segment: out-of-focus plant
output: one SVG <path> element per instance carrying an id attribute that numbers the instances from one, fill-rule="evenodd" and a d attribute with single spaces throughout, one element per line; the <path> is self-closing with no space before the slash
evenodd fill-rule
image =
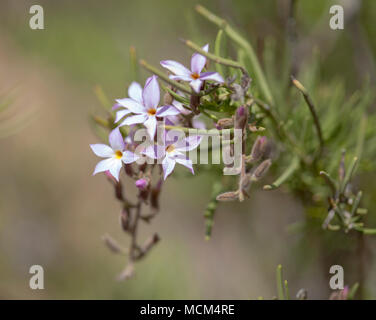
<path id="1" fill-rule="evenodd" d="M 278 265 L 276 269 L 276 279 L 277 295 L 271 298 L 274 300 L 289 300 L 294 299 L 294 297 L 290 295 L 288 281 L 283 279 L 282 265 Z M 356 283 L 350 288 L 346 285 L 342 290 L 333 291 L 328 299 L 332 300 L 350 300 L 354 299 L 358 289 L 359 285 L 360 284 Z M 296 293 L 295 297 L 298 300 L 308 300 L 308 292 L 306 288 L 302 288 Z M 264 300 L 264 297 L 261 296 L 257 298 L 260 300 Z"/>
<path id="2" fill-rule="evenodd" d="M 196 10 L 200 15 L 219 28 L 212 52 L 208 46 L 201 47 L 190 40 L 183 40 L 184 44 L 194 52 L 190 69 L 173 60 L 163 60 L 160 65 L 170 71 L 169 75 L 144 60 L 140 60 L 140 65 L 153 74 L 147 81 L 143 90 L 134 82 L 129 89 L 129 98 L 119 99 L 111 111 L 111 105 L 101 89 L 96 90 L 98 97 L 106 108 L 106 119 L 95 115 L 93 119 L 98 135 L 106 139 L 109 130 L 120 130 L 123 140 L 120 147 L 99 151 L 98 155 L 124 161 L 124 172 L 134 180 L 139 191 L 137 203 L 126 200 L 118 177 L 121 161 L 108 167 L 102 167 L 95 172 L 110 170 L 108 176 L 114 185 L 117 199 L 123 203 L 121 218 L 123 229 L 131 235 L 130 262 L 124 276 L 130 275 L 133 268 L 133 263 L 143 256 L 160 239 L 156 234 L 142 246 L 137 245 L 136 237 L 139 222 L 151 220 L 159 209 L 158 199 L 162 186 L 162 181 L 170 175 L 176 163 L 183 164 L 193 172 L 192 162 L 180 153 L 197 147 L 207 131 L 201 128 L 197 132 L 196 140 L 184 140 L 186 148 L 180 149 L 172 142 L 162 141 L 162 171 L 157 163 L 137 165 L 136 160 L 143 157 L 158 159 L 150 150 L 136 150 L 139 146 L 133 139 L 134 129 L 145 126 L 152 141 L 152 149 L 159 149 L 160 143 L 154 139 L 158 120 L 165 120 L 160 127 L 167 132 L 174 130 L 187 134 L 190 129 L 197 128 L 197 115 L 206 118 L 208 129 L 215 128 L 223 135 L 227 129 L 232 134 L 229 143 L 232 154 L 237 140 L 235 132 L 240 130 L 241 153 L 240 170 L 236 176 L 222 176 L 222 170 L 227 166 L 203 165 L 198 167 L 197 172 L 208 171 L 215 177 L 211 196 L 204 214 L 206 223 L 206 239 L 210 238 L 217 206 L 222 201 L 242 201 L 249 196 L 249 188 L 254 183 L 259 183 L 269 168 L 276 177 L 274 181 L 263 186 L 263 190 L 269 191 L 284 187 L 297 197 L 309 212 L 312 208 L 320 211 L 321 223 L 325 229 L 374 234 L 376 229 L 369 228 L 363 218 L 368 204 L 362 202 L 362 192 L 357 190 L 355 171 L 359 173 L 375 170 L 376 142 L 376 116 L 367 110 L 374 97 L 369 85 L 348 96 L 342 79 L 336 79 L 329 83 L 321 83 L 319 76 L 319 54 L 314 51 L 310 60 L 297 71 L 290 66 L 294 63 L 287 44 L 282 59 L 273 42 L 267 42 L 263 58 L 265 67 L 264 71 L 250 42 L 226 21 L 201 6 L 197 6 Z M 132 47 L 131 58 L 134 79 L 139 79 L 136 54 Z M 162 87 L 165 92 L 163 106 L 159 108 L 159 88 L 156 76 L 165 83 Z M 106 242 L 115 252 L 124 252 L 107 237 Z M 225 42 L 236 54 L 236 60 L 226 54 Z M 152 214 L 143 214 L 140 207 L 146 204 L 152 208 Z M 215 65 L 216 72 L 208 71 L 209 61 Z M 339 163 L 338 179 L 333 179 Z M 131 152 L 129 157 L 125 157 L 125 151 Z M 346 156 L 352 156 L 349 165 Z M 284 295 L 288 289 L 286 283 Z"/>
<path id="3" fill-rule="evenodd" d="M 35 109 L 34 111 L 26 110 L 19 112 L 16 108 L 12 107 L 14 100 L 13 96 L 10 92 L 0 93 L 0 139 L 2 139 L 12 135 L 16 133 L 24 128 L 35 118 L 36 114 Z"/>

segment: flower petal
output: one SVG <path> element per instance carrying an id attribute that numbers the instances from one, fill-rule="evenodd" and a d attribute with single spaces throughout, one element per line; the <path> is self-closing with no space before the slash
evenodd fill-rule
<path id="1" fill-rule="evenodd" d="M 186 81 L 192 81 L 192 77 L 189 75 L 170 75 L 169 78 L 173 80 L 177 80 Z"/>
<path id="2" fill-rule="evenodd" d="M 165 157 L 162 163 L 162 165 L 164 173 L 164 180 L 171 174 L 175 166 L 175 162 L 174 160 L 169 158 L 170 157 Z"/>
<path id="3" fill-rule="evenodd" d="M 193 128 L 200 129 L 206 129 L 206 125 L 204 121 L 200 120 L 199 116 L 197 116 L 192 119 L 192 124 Z"/>
<path id="4" fill-rule="evenodd" d="M 112 106 L 112 110 L 116 110 L 122 107 L 123 106 L 118 103 L 116 103 Z"/>
<path id="5" fill-rule="evenodd" d="M 200 74 L 206 63 L 206 57 L 198 53 L 194 53 L 192 56 L 191 61 L 191 71 L 194 73 Z M 207 52 L 208 52 L 209 46 L 207 43 L 202 49 Z"/>
<path id="6" fill-rule="evenodd" d="M 132 99 L 141 104 L 143 104 L 142 95 L 142 89 L 141 85 L 137 82 L 133 81 L 135 82 L 132 82 L 128 89 L 128 96 Z"/>
<path id="7" fill-rule="evenodd" d="M 219 83 L 223 83 L 224 81 L 223 77 L 218 73 L 216 72 L 204 72 L 206 73 L 202 73 L 200 77 L 201 80 L 211 80 L 215 81 Z"/>
<path id="8" fill-rule="evenodd" d="M 187 158 L 177 157 L 176 156 L 175 161 L 178 163 L 186 167 L 190 170 L 193 175 L 194 173 L 192 162 L 191 160 Z"/>
<path id="9" fill-rule="evenodd" d="M 164 118 L 165 121 L 165 125 L 169 125 L 174 126 L 178 124 L 179 124 L 179 117 L 177 116 L 168 116 Z"/>
<path id="10" fill-rule="evenodd" d="M 199 79 L 197 79 L 192 81 L 191 80 L 190 85 L 195 92 L 198 93 L 200 92 L 202 85 L 203 81 Z"/>
<path id="11" fill-rule="evenodd" d="M 155 135 L 157 123 L 155 116 L 150 116 L 144 123 L 144 125 L 147 129 L 149 135 L 152 140 L 153 140 Z"/>
<path id="12" fill-rule="evenodd" d="M 131 111 L 127 109 L 124 109 L 117 111 L 115 121 L 116 124 L 119 121 L 125 116 L 131 113 Z"/>
<path id="13" fill-rule="evenodd" d="M 189 70 L 183 65 L 178 62 L 171 60 L 165 60 L 160 62 L 160 64 L 165 68 L 172 72 L 174 74 L 180 76 L 185 76 L 189 77 L 191 73 L 191 71 Z"/>
<path id="14" fill-rule="evenodd" d="M 110 167 L 109 170 L 112 176 L 118 181 L 119 181 L 119 174 L 122 167 L 122 161 L 119 159 L 113 159 L 113 162 Z"/>
<path id="15" fill-rule="evenodd" d="M 145 112 L 146 112 L 146 108 L 143 105 L 136 101 L 132 99 L 128 98 L 125 98 L 121 99 L 117 99 L 116 101 L 121 105 L 132 112 L 137 114 L 141 114 Z"/>
<path id="16" fill-rule="evenodd" d="M 138 160 L 140 157 L 134 153 L 130 151 L 127 150 L 123 152 L 123 156 L 121 160 L 125 163 L 127 164 L 132 163 Z"/>
<path id="17" fill-rule="evenodd" d="M 146 114 L 139 114 L 131 116 L 130 116 L 125 119 L 119 126 L 120 127 L 125 125 L 129 125 L 141 123 L 144 123 L 147 119 L 148 118 Z"/>
<path id="18" fill-rule="evenodd" d="M 102 160 L 99 162 L 97 164 L 93 173 L 94 176 L 95 174 L 109 170 L 113 165 L 116 160 L 117 159 L 111 158 L 103 160 Z"/>
<path id="19" fill-rule="evenodd" d="M 158 106 L 160 99 L 160 92 L 159 85 L 157 80 L 157 76 L 153 75 L 147 79 L 142 93 L 143 101 L 146 108 L 155 108 Z"/>
<path id="20" fill-rule="evenodd" d="M 198 147 L 201 142 L 202 138 L 203 137 L 196 135 L 192 135 L 194 136 L 189 136 L 186 138 L 182 140 L 177 141 L 174 145 L 176 150 L 179 151 L 189 151 L 194 149 Z"/>
<path id="21" fill-rule="evenodd" d="M 159 159 L 165 156 L 165 147 L 160 145 L 150 145 L 149 147 L 148 145 L 142 153 L 143 154 L 150 158 L 155 159 Z"/>
<path id="22" fill-rule="evenodd" d="M 191 113 L 192 111 L 184 107 L 182 103 L 176 100 L 173 100 L 172 104 L 176 109 L 180 111 L 180 113 L 186 115 Z"/>
<path id="23" fill-rule="evenodd" d="M 102 157 L 111 157 L 114 153 L 114 152 L 110 146 L 103 144 L 91 144 L 90 146 L 92 150 L 97 156 Z"/>
<path id="24" fill-rule="evenodd" d="M 166 105 L 159 108 L 157 110 L 156 116 L 159 117 L 172 116 L 177 115 L 181 112 L 174 107 L 175 106 L 170 106 Z"/>
<path id="25" fill-rule="evenodd" d="M 125 146 L 124 138 L 120 132 L 119 128 L 117 127 L 110 133 L 109 138 L 110 145 L 113 150 L 124 150 Z"/>

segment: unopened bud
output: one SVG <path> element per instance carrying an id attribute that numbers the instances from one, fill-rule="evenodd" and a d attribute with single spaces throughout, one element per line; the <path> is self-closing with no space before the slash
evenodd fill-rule
<path id="1" fill-rule="evenodd" d="M 191 108 L 196 114 L 199 113 L 197 109 L 200 104 L 200 96 L 198 95 L 192 94 L 190 100 L 190 106 Z"/>
<path id="2" fill-rule="evenodd" d="M 259 180 L 261 178 L 265 175 L 272 163 L 273 162 L 269 159 L 265 160 L 256 168 L 252 174 L 252 180 L 255 181 Z"/>
<path id="3" fill-rule="evenodd" d="M 112 237 L 107 234 L 106 234 L 102 236 L 102 239 L 108 248 L 114 253 L 122 253 L 123 251 L 123 250 L 119 245 Z"/>
<path id="4" fill-rule="evenodd" d="M 235 128 L 237 129 L 241 129 L 243 130 L 248 121 L 248 111 L 246 107 L 245 106 L 241 106 L 236 110 L 235 119 Z"/>
<path id="5" fill-rule="evenodd" d="M 233 201 L 238 199 L 238 192 L 236 191 L 229 191 L 231 192 L 226 192 L 218 195 L 216 198 L 217 201 Z"/>
<path id="6" fill-rule="evenodd" d="M 167 91 L 164 95 L 163 100 L 165 105 L 171 105 L 173 101 L 173 96 L 168 92 Z"/>
<path id="7" fill-rule="evenodd" d="M 164 180 L 160 179 L 157 184 L 156 186 L 151 189 L 150 202 L 151 207 L 154 209 L 159 210 L 159 197 L 163 181 Z"/>
<path id="8" fill-rule="evenodd" d="M 147 187 L 149 183 L 147 179 L 143 178 L 139 179 L 135 182 L 136 187 L 141 190 L 145 190 Z"/>
<path id="9" fill-rule="evenodd" d="M 266 137 L 264 136 L 258 136 L 256 140 L 253 145 L 250 157 L 250 161 L 255 162 L 260 160 L 264 154 L 265 152 L 267 141 Z"/>
<path id="10" fill-rule="evenodd" d="M 292 82 L 295 87 L 304 94 L 307 94 L 307 91 L 303 85 L 296 79 L 292 76 L 291 75 Z"/>
<path id="11" fill-rule="evenodd" d="M 124 231 L 128 231 L 129 229 L 130 216 L 129 209 L 125 207 L 121 212 L 120 217 L 120 222 L 121 226 Z"/>
<path id="12" fill-rule="evenodd" d="M 131 164 L 125 164 L 124 167 L 125 168 L 125 172 L 128 176 L 132 177 L 133 175 L 133 169 Z"/>
<path id="13" fill-rule="evenodd" d="M 233 118 L 222 118 L 217 121 L 217 127 L 222 128 L 227 128 L 233 126 L 234 123 Z"/>

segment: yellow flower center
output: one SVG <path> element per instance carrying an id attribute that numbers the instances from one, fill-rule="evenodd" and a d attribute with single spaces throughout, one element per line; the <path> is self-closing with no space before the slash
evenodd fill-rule
<path id="1" fill-rule="evenodd" d="M 118 150 L 116 150 L 115 153 L 115 158 L 117 159 L 121 159 L 123 155 L 122 151 Z"/>
<path id="2" fill-rule="evenodd" d="M 152 108 L 148 110 L 148 114 L 152 116 L 156 114 L 156 112 L 157 112 L 155 108 Z"/>
<path id="3" fill-rule="evenodd" d="M 166 152 L 170 153 L 174 151 L 175 149 L 176 148 L 172 145 L 168 145 L 170 146 L 167 146 L 165 150 L 166 150 Z"/>
<path id="4" fill-rule="evenodd" d="M 191 78 L 195 80 L 201 77 L 200 76 L 198 73 L 192 73 L 191 76 Z"/>

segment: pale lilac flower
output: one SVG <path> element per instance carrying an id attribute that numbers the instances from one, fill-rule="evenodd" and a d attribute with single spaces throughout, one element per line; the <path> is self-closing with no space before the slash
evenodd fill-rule
<path id="1" fill-rule="evenodd" d="M 191 60 L 191 71 L 183 65 L 175 61 L 171 60 L 165 60 L 160 62 L 162 66 L 172 72 L 174 74 L 169 77 L 174 80 L 178 80 L 187 81 L 196 93 L 199 93 L 202 87 L 203 81 L 207 80 L 211 80 L 215 81 L 219 83 L 223 83 L 224 81 L 222 77 L 219 73 L 215 72 L 202 72 L 203 69 L 206 63 L 206 57 L 198 53 L 193 53 Z M 208 53 L 209 46 L 207 43 L 202 49 Z"/>
<path id="2" fill-rule="evenodd" d="M 177 115 L 179 112 L 174 106 L 164 106 L 158 107 L 160 99 L 160 91 L 157 77 L 154 75 L 147 79 L 143 91 L 139 84 L 135 82 L 132 83 L 128 91 L 129 98 L 119 99 L 115 101 L 125 108 L 117 112 L 115 122 L 117 122 L 125 116 L 133 112 L 133 115 L 128 116 L 119 126 L 129 125 L 143 123 L 146 128 L 151 139 L 153 139 L 155 135 L 157 123 L 157 118 L 163 118 L 167 116 Z"/>
<path id="3" fill-rule="evenodd" d="M 108 159 L 102 160 L 96 165 L 93 175 L 102 172 L 109 171 L 114 178 L 119 182 L 119 174 L 122 167 L 122 162 L 126 164 L 134 162 L 140 157 L 125 149 L 125 143 L 123 138 L 118 127 L 110 133 L 109 138 L 109 142 L 110 146 L 103 144 L 91 144 L 90 147 L 97 156 Z"/>
<path id="4" fill-rule="evenodd" d="M 189 136 L 183 139 L 175 141 L 175 139 L 171 139 L 171 137 L 177 137 L 175 136 L 171 136 L 172 131 L 165 133 L 164 145 L 154 145 L 147 147 L 143 154 L 151 158 L 158 159 L 162 161 L 162 165 L 164 174 L 164 181 L 171 174 L 177 162 L 178 163 L 186 167 L 194 174 L 192 162 L 184 153 L 185 152 L 190 151 L 198 147 L 201 141 L 202 137 L 197 135 L 193 136 Z"/>

